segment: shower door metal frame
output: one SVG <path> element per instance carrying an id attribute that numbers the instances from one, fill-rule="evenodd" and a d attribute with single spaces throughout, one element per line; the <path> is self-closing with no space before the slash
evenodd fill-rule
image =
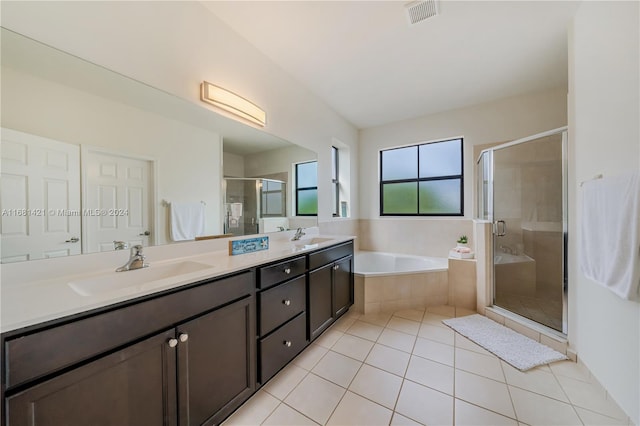
<path id="1" fill-rule="evenodd" d="M 562 332 L 524 317 L 505 308 L 496 307 L 518 317 L 522 318 L 526 321 L 530 321 L 554 334 L 566 337 L 568 330 L 568 209 L 568 139 L 567 135 L 568 127 L 559 128 L 544 132 L 486 149 L 481 152 L 475 163 L 479 165 L 484 155 L 488 155 L 488 181 L 487 188 L 488 192 L 487 203 L 487 218 L 482 217 L 483 212 L 477 211 L 478 218 L 490 221 L 492 225 L 492 240 L 490 258 L 492 267 L 490 295 L 492 307 L 495 299 L 495 270 L 494 253 L 495 237 L 498 231 L 494 214 L 495 210 L 494 201 L 494 174 L 495 164 L 493 156 L 495 150 L 506 148 L 549 136 L 561 134 L 562 138 L 562 157 L 561 162 L 562 166 L 562 230 L 563 234 L 562 255 L 562 274 L 563 278 L 562 299 Z"/>

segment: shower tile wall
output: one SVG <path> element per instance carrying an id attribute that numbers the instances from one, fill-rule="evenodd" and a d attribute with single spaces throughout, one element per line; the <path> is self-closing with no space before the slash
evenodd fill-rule
<path id="1" fill-rule="evenodd" d="M 369 219 L 360 220 L 359 230 L 360 242 L 360 250 L 388 252 L 435 257 L 448 257 L 449 250 L 455 247 L 459 235 L 467 235 L 469 239 L 469 245 L 474 248 L 473 235 L 473 221 L 468 219 L 437 219 L 433 218 L 425 219 L 421 218 L 409 219 L 384 218 L 375 220 Z"/>

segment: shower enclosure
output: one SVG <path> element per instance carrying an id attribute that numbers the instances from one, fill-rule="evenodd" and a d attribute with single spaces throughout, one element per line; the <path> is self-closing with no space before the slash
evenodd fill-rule
<path id="1" fill-rule="evenodd" d="M 566 260 L 567 228 L 566 127 L 509 143 L 496 146 L 482 152 L 477 163 L 477 217 L 493 222 L 493 305 L 534 321 L 561 333 L 567 333 L 567 283 Z"/>
<path id="2" fill-rule="evenodd" d="M 286 200 L 286 183 L 278 180 L 261 178 L 224 178 L 223 183 L 224 205 L 224 234 L 247 235 L 274 231 L 287 227 Z"/>

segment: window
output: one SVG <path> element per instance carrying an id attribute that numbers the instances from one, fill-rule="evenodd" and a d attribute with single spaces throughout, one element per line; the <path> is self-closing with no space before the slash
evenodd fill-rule
<path id="1" fill-rule="evenodd" d="M 296 216 L 317 216 L 318 197 L 317 196 L 317 161 L 296 164 L 295 168 L 296 182 Z"/>
<path id="2" fill-rule="evenodd" d="M 463 215 L 463 139 L 454 139 L 380 151 L 381 180 L 380 185 L 380 215 L 443 216 Z"/>
<path id="3" fill-rule="evenodd" d="M 333 217 L 340 217 L 340 197 L 339 170 L 339 149 L 333 146 L 331 147 L 332 157 L 331 155 L 332 163 L 332 193 L 334 202 L 333 209 Z"/>
<path id="4" fill-rule="evenodd" d="M 286 186 L 284 182 L 272 180 L 264 179 L 261 182 L 260 194 L 261 198 L 260 209 L 261 207 L 261 217 L 281 217 L 286 216 L 286 195 L 285 197 Z"/>

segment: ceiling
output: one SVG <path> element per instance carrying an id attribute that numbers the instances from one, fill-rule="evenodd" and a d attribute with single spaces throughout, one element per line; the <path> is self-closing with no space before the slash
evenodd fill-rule
<path id="1" fill-rule="evenodd" d="M 358 128 L 367 128 L 512 96 L 567 86 L 567 27 L 578 6 L 578 2 L 548 1 L 448 1 L 439 1 L 439 15 L 410 26 L 405 9 L 407 1 L 204 1 L 205 6 L 258 49 Z"/>

